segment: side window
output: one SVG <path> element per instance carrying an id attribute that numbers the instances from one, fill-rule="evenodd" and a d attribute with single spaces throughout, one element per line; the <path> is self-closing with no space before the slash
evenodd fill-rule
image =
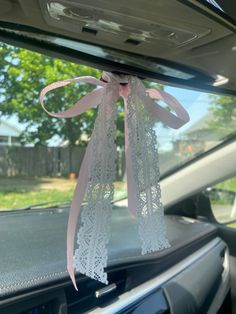
<path id="1" fill-rule="evenodd" d="M 207 190 L 209 194 L 211 205 L 213 213 L 216 219 L 219 223 L 223 223 L 230 227 L 236 228 L 236 177 L 235 177 L 228 179 L 209 188 Z"/>

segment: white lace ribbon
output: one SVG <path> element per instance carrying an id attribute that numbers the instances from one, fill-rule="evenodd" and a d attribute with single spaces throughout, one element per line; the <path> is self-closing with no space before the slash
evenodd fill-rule
<path id="1" fill-rule="evenodd" d="M 107 244 L 109 240 L 110 222 L 114 189 L 113 184 L 116 173 L 116 148 L 115 143 L 116 131 L 115 120 L 117 111 L 116 102 L 119 97 L 123 97 L 125 104 L 125 140 L 126 164 L 128 187 L 128 205 L 131 212 L 137 216 L 142 247 L 142 254 L 148 253 L 170 247 L 166 234 L 163 206 L 161 200 L 161 192 L 159 182 L 159 170 L 157 146 L 157 141 L 153 126 L 156 119 L 166 123 L 169 127 L 178 128 L 190 120 L 188 114 L 173 96 L 161 90 L 151 89 L 145 90 L 141 80 L 135 77 L 104 72 L 101 80 L 91 77 L 82 77 L 54 83 L 46 87 L 41 91 L 40 98 L 41 104 L 46 112 L 54 117 L 63 118 L 69 118 L 79 115 L 88 109 L 99 105 L 98 114 L 92 135 L 81 166 L 77 185 L 73 197 L 69 216 L 67 232 L 67 268 L 76 289 L 77 289 L 74 270 L 107 284 L 107 275 L 104 270 L 107 265 Z M 85 82 L 101 87 L 86 95 L 67 111 L 56 113 L 50 113 L 44 106 L 43 99 L 47 92 L 56 88 L 70 84 L 72 82 Z M 76 231 L 77 221 L 85 194 L 87 203 L 82 209 L 77 239 L 78 248 L 74 251 L 74 239 Z M 153 101 L 159 99 L 167 103 L 171 109 L 175 111 L 176 115 L 166 110 Z"/>
<path id="2" fill-rule="evenodd" d="M 98 115 L 95 124 L 90 143 L 91 143 L 92 156 L 91 165 L 89 171 L 89 175 L 90 179 L 87 186 L 86 197 L 87 204 L 83 207 L 81 215 L 81 224 L 77 236 L 78 249 L 75 250 L 74 261 L 74 266 L 77 271 L 103 283 L 107 283 L 107 275 L 103 270 L 107 265 L 107 244 L 109 240 L 111 214 L 114 189 L 113 183 L 116 177 L 116 147 L 115 143 L 116 131 L 116 127 L 115 120 L 117 111 L 115 102 L 118 96 L 112 85 L 107 85 L 98 110 Z M 108 95 L 112 92 L 112 96 Z"/>
<path id="3" fill-rule="evenodd" d="M 161 191 L 159 181 L 159 167 L 156 135 L 153 126 L 154 122 L 150 114 L 145 107 L 145 90 L 140 80 L 135 77 L 130 79 L 131 92 L 126 103 L 126 126 L 128 135 L 129 145 L 131 153 L 133 173 L 133 189 L 136 193 L 137 207 L 137 216 L 139 228 L 139 233 L 142 244 L 142 254 L 150 253 L 153 252 L 170 247 L 170 245 L 166 235 L 166 229 L 164 219 L 164 211 L 161 199 Z"/>

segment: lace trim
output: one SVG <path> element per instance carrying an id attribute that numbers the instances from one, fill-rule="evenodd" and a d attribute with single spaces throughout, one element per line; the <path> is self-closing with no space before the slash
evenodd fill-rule
<path id="1" fill-rule="evenodd" d="M 159 183 L 159 176 L 160 178 L 156 135 L 153 129 L 153 122 L 151 117 L 146 110 L 143 102 L 145 101 L 141 95 L 145 95 L 144 87 L 138 78 L 132 77 L 130 80 L 131 92 L 131 96 L 128 97 L 127 108 L 127 123 L 130 149 L 131 149 L 133 173 L 134 173 L 134 184 L 136 184 L 137 200 L 138 206 L 137 211 L 137 215 L 139 227 L 139 233 L 142 245 L 142 254 L 144 254 L 170 247 L 169 241 L 166 236 L 166 229 L 164 219 L 164 211 L 161 199 L 161 191 Z"/>
<path id="2" fill-rule="evenodd" d="M 74 266 L 77 271 L 103 283 L 107 283 L 107 274 L 103 271 L 107 264 L 107 243 L 109 242 L 112 202 L 114 191 L 113 183 L 116 176 L 116 167 L 115 163 L 116 157 L 116 147 L 115 143 L 116 129 L 115 119 L 116 117 L 116 106 L 117 92 L 108 84 L 102 100 L 98 110 L 98 114 L 91 139 L 92 149 L 93 154 L 90 172 L 90 181 L 88 185 L 86 193 L 87 203 L 82 210 L 81 217 L 81 224 L 77 236 L 77 244 L 80 246 L 75 250 L 74 261 Z"/>
<path id="3" fill-rule="evenodd" d="M 113 183 L 116 175 L 116 150 L 115 139 L 116 127 L 115 120 L 117 111 L 116 108 L 116 100 L 118 97 L 117 86 L 113 84 L 108 83 L 102 100 L 98 110 L 98 116 L 96 120 L 94 130 L 91 138 L 92 156 L 91 167 L 89 171 L 90 179 L 86 193 L 87 203 L 82 210 L 81 217 L 81 224 L 77 236 L 77 243 L 79 247 L 75 250 L 74 261 L 74 266 L 77 271 L 101 282 L 107 283 L 107 274 L 103 271 L 107 264 L 107 244 L 109 240 L 111 218 L 112 202 L 114 191 Z M 144 97 L 145 91 L 141 82 L 137 78 L 133 77 L 129 79 L 131 94 L 128 98 L 125 118 L 128 129 L 129 144 L 131 150 L 135 189 L 138 206 L 137 213 L 139 228 L 139 233 L 142 245 L 142 254 L 153 252 L 166 248 L 170 246 L 169 242 L 166 236 L 166 229 L 164 219 L 164 212 L 161 200 L 161 192 L 159 182 L 159 173 L 157 143 L 156 135 L 153 129 L 153 122 L 152 118 L 148 113 L 144 105 L 145 101 Z"/>

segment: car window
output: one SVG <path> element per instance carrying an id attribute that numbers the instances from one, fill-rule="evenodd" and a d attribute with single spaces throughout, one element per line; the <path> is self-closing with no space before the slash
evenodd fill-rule
<path id="1" fill-rule="evenodd" d="M 100 78 L 102 71 L 81 64 L 77 64 L 6 44 L 0 42 L 0 210 L 22 209 L 35 204 L 50 204 L 70 202 L 72 197 L 77 177 L 87 144 L 89 140 L 96 116 L 96 109 L 89 110 L 80 116 L 70 119 L 60 119 L 52 118 L 43 111 L 39 102 L 39 93 L 43 87 L 53 82 L 74 77 L 89 75 Z M 143 81 L 146 87 L 160 88 L 176 97 L 189 113 L 191 121 L 179 130 L 171 129 L 157 120 L 154 127 L 158 140 L 159 160 L 161 177 L 177 169 L 202 154 L 207 152 L 235 135 L 236 131 L 236 114 L 235 97 L 217 95 L 181 88 L 173 87 L 148 81 Z M 123 104 L 120 99 L 117 104 L 118 108 L 116 143 L 117 147 L 117 168 L 114 200 L 125 198 L 127 193 L 125 167 L 124 140 L 124 117 Z M 46 100 L 46 106 L 51 111 L 58 112 L 69 107 L 93 89 L 87 84 L 72 84 L 66 87 L 61 88 L 49 93 Z M 158 103 L 165 107 L 164 103 Z"/>
<path id="2" fill-rule="evenodd" d="M 215 185 L 207 189 L 208 194 L 210 198 L 211 207 L 214 215 L 216 219 L 219 223 L 223 223 L 230 227 L 236 228 L 236 177 L 233 177 Z"/>

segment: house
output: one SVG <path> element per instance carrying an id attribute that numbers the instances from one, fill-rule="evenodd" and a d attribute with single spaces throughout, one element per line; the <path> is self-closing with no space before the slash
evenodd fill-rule
<path id="1" fill-rule="evenodd" d="M 222 136 L 219 130 L 210 127 L 212 121 L 214 121 L 214 115 L 210 112 L 205 115 L 200 119 L 193 124 L 181 134 L 183 138 L 175 143 L 178 147 L 176 148 L 180 153 L 185 154 L 190 154 L 190 155 L 208 150 L 215 146 L 219 143 L 219 140 Z"/>
<path id="2" fill-rule="evenodd" d="M 223 137 L 222 136 L 219 130 L 210 127 L 211 123 L 215 120 L 214 116 L 211 111 L 194 124 L 187 129 L 185 133 L 185 136 L 187 136 L 188 140 L 199 145 L 201 145 L 204 150 L 207 150 L 212 147 L 219 143 L 219 138 Z"/>
<path id="3" fill-rule="evenodd" d="M 20 129 L 19 129 L 11 123 L 5 120 L 1 119 L 0 120 L 0 146 L 20 146 L 19 135 L 20 137 L 21 131 Z"/>

